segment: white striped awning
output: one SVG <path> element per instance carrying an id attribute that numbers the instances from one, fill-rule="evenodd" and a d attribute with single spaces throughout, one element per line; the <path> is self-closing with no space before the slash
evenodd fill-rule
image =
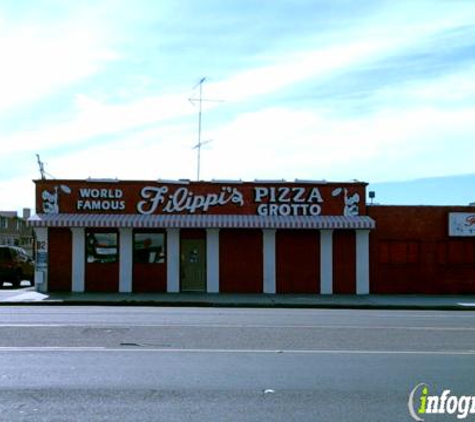
<path id="1" fill-rule="evenodd" d="M 144 228 L 252 228 L 275 229 L 374 229 L 375 221 L 368 216 L 271 216 L 249 215 L 212 215 L 208 214 L 192 215 L 147 215 L 125 214 L 36 214 L 29 219 L 29 224 L 33 227 L 91 227 L 116 228 L 121 227 Z"/>

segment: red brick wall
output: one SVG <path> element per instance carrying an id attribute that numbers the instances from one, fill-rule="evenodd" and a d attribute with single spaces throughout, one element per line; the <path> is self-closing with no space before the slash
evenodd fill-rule
<path id="1" fill-rule="evenodd" d="M 72 289 L 72 231 L 68 228 L 53 228 L 48 230 L 48 290 L 52 292 L 70 292 Z"/>
<path id="2" fill-rule="evenodd" d="M 167 276 L 166 267 L 166 263 L 144 264 L 135 263 L 133 266 L 133 292 L 137 293 L 154 292 L 166 292 L 167 284 L 166 280 Z"/>
<path id="3" fill-rule="evenodd" d="M 375 293 L 414 293 L 439 294 L 475 293 L 475 238 L 448 237 L 448 212 L 475 212 L 473 207 L 390 206 L 372 206 L 367 208 L 369 214 L 376 222 L 376 229 L 370 233 L 370 292 Z"/>
<path id="4" fill-rule="evenodd" d="M 220 232 L 220 292 L 247 293 L 262 293 L 263 289 L 263 249 L 262 230 L 244 229 L 222 229 Z"/>
<path id="5" fill-rule="evenodd" d="M 355 230 L 335 230 L 333 233 L 333 293 L 338 294 L 356 294 L 356 234 Z"/>
<path id="6" fill-rule="evenodd" d="M 278 230 L 276 233 L 276 271 L 277 293 L 311 293 L 315 294 L 320 292 L 320 245 L 319 232 L 315 230 Z"/>

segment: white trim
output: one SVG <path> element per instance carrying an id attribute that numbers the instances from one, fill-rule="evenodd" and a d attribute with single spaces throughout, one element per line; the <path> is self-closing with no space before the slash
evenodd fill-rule
<path id="1" fill-rule="evenodd" d="M 206 229 L 206 238 L 207 268 L 206 272 L 207 276 L 207 293 L 219 293 L 219 229 Z"/>
<path id="2" fill-rule="evenodd" d="M 321 230 L 320 233 L 320 294 L 333 294 L 333 230 Z"/>
<path id="3" fill-rule="evenodd" d="M 361 295 L 369 294 L 369 234 L 369 230 L 357 230 L 356 233 L 356 294 Z"/>
<path id="4" fill-rule="evenodd" d="M 133 233 L 132 228 L 120 228 L 119 231 L 119 293 L 132 293 L 133 262 Z"/>
<path id="5" fill-rule="evenodd" d="M 276 229 L 264 229 L 263 232 L 263 274 L 264 278 L 263 283 L 263 293 L 272 294 L 276 293 Z"/>
<path id="6" fill-rule="evenodd" d="M 180 229 L 166 229 L 167 237 L 167 248 L 166 252 L 167 258 L 167 293 L 178 293 L 180 290 Z"/>
<path id="7" fill-rule="evenodd" d="M 85 233 L 85 228 L 71 228 L 72 236 L 72 292 L 76 292 L 81 293 L 85 291 L 85 264 L 86 256 Z"/>

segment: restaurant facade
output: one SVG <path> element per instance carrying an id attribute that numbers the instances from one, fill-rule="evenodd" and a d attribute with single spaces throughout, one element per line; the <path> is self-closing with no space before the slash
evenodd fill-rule
<path id="1" fill-rule="evenodd" d="M 386 207 L 366 204 L 366 182 L 347 182 L 262 180 L 253 182 L 225 181 L 194 182 L 187 180 L 123 181 L 111 179 L 59 180 L 36 180 L 36 214 L 29 220 L 36 234 L 36 284 L 40 291 L 86 292 L 253 293 L 361 294 L 376 293 L 475 293 L 475 207 Z"/>

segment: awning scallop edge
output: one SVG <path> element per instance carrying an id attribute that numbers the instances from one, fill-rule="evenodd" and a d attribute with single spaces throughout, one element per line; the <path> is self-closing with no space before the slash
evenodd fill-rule
<path id="1" fill-rule="evenodd" d="M 249 215 L 212 215 L 208 214 L 190 215 L 149 215 L 127 214 L 36 214 L 28 220 L 31 227 L 76 227 L 117 228 L 123 227 L 136 228 L 248 228 L 271 229 L 358 229 L 375 229 L 375 221 L 368 216 L 271 216 Z"/>

